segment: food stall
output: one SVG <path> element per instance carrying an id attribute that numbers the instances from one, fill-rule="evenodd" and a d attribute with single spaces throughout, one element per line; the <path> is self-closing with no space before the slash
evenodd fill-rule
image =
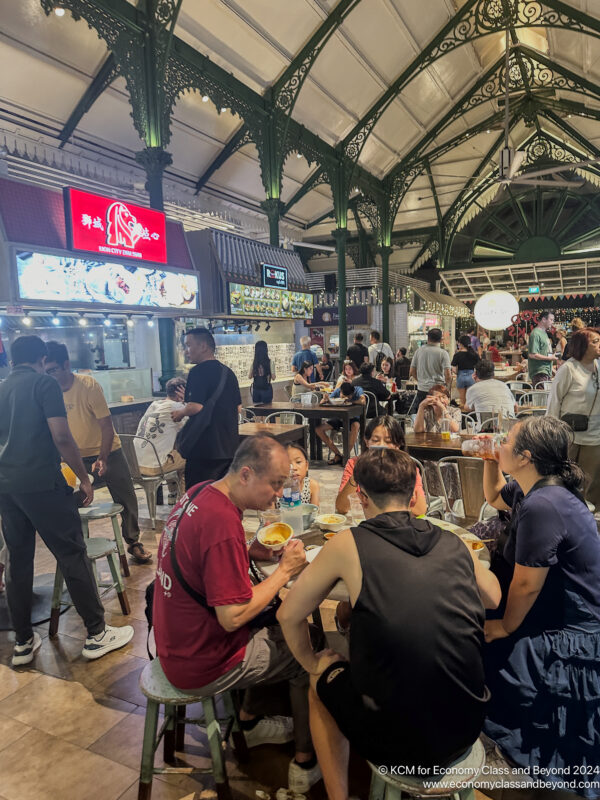
<path id="1" fill-rule="evenodd" d="M 471 313 L 466 305 L 453 297 L 426 290 L 419 286 L 406 288 L 407 322 L 407 338 L 408 356 L 412 357 L 418 348 L 427 342 L 427 332 L 432 328 L 440 328 L 442 332 L 442 345 L 450 354 L 454 353 L 456 346 L 455 330 L 456 326 L 456 320 L 470 317 Z"/>
<path id="2" fill-rule="evenodd" d="M 217 357 L 235 372 L 241 387 L 244 401 L 248 399 L 251 382 L 247 377 L 254 358 L 254 345 L 259 339 L 267 342 L 271 359 L 275 362 L 277 379 L 274 383 L 275 398 L 286 398 L 282 387 L 292 379 L 291 360 L 298 347 L 295 332 L 295 322 L 313 314 L 313 295 L 306 290 L 304 270 L 299 255 L 295 252 L 217 230 L 211 229 L 186 233 L 192 255 L 200 276 L 200 309 L 209 326 L 213 329 L 217 346 Z M 179 366 L 185 369 L 182 356 Z"/>
<path id="3" fill-rule="evenodd" d="M 165 365 L 161 363 L 158 330 L 160 321 L 195 312 L 198 307 L 198 283 L 181 224 L 168 221 L 163 213 L 123 200 L 66 187 L 63 193 L 0 177 L 0 206 L 1 252 L 5 267 L 0 276 L 0 309 L 6 346 L 19 335 L 32 332 L 47 340 L 54 339 L 67 344 L 73 368 L 88 371 L 102 384 L 110 404 L 118 406 L 134 401 L 149 400 L 159 385 L 157 379 Z"/>

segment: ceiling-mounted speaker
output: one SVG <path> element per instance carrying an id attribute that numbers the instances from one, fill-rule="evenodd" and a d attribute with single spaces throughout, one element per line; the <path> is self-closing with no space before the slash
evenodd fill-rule
<path id="1" fill-rule="evenodd" d="M 324 287 L 326 292 L 330 293 L 334 293 L 337 288 L 337 278 L 336 274 L 326 274 L 324 277 Z"/>

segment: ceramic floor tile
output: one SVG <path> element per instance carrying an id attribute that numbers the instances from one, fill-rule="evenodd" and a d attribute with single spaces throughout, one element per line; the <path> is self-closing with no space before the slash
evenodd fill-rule
<path id="1" fill-rule="evenodd" d="M 138 780 L 137 772 L 60 739 L 38 730 L 32 730 L 8 747 L 0 751 L 0 772 L 3 796 L 8 800 L 79 800 L 90 797 L 105 800 L 116 800 Z"/>
<path id="2" fill-rule="evenodd" d="M 31 730 L 30 727 L 18 721 L 0 714 L 0 751 L 23 736 Z"/>
<path id="3" fill-rule="evenodd" d="M 121 700 L 92 692 L 77 682 L 60 680 L 51 676 L 42 675 L 38 679 L 16 692 L 0 703 L 0 713 L 65 740 L 86 747 L 99 738 L 134 709 L 134 705 Z"/>
<path id="4" fill-rule="evenodd" d="M 26 668 L 17 669 L 11 668 L 0 662 L 0 700 L 3 700 L 11 695 L 39 678 L 41 673 L 34 669 Z"/>

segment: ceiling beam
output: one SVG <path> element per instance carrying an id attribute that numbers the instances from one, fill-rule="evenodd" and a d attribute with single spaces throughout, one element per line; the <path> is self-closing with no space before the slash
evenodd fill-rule
<path id="1" fill-rule="evenodd" d="M 594 145 L 584 136 L 567 122 L 561 118 L 551 109 L 543 109 L 543 106 L 540 113 L 571 138 L 585 150 L 592 158 L 600 158 L 600 150 Z"/>
<path id="2" fill-rule="evenodd" d="M 196 196 L 200 192 L 216 171 L 237 151 L 250 142 L 249 130 L 244 122 L 231 137 L 220 152 L 207 168 L 200 178 L 197 180 L 194 193 Z"/>
<path id="3" fill-rule="evenodd" d="M 111 52 L 105 59 L 92 81 L 71 113 L 67 121 L 58 135 L 61 144 L 58 146 L 61 148 L 66 144 L 83 117 L 90 109 L 94 103 L 106 89 L 115 80 L 119 73 L 119 68 L 117 64 L 113 53 Z"/>
<path id="4" fill-rule="evenodd" d="M 322 181 L 324 177 L 324 170 L 320 168 L 317 168 L 284 205 L 282 212 L 283 214 L 287 214 L 293 206 L 303 198 L 307 194 L 319 185 Z"/>

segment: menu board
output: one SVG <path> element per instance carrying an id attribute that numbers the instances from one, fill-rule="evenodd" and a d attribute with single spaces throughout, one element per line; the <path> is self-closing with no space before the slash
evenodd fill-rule
<path id="1" fill-rule="evenodd" d="M 232 315 L 274 318 L 287 318 L 302 319 L 313 316 L 313 294 L 266 287 L 249 286 L 235 283 L 229 283 L 230 312 Z"/>
<path id="2" fill-rule="evenodd" d="M 198 280 L 196 276 L 188 273 L 180 273 L 138 266 L 87 260 L 33 252 L 16 251 L 16 259 L 20 299 L 59 302 L 69 302 L 169 308 L 197 308 Z"/>

